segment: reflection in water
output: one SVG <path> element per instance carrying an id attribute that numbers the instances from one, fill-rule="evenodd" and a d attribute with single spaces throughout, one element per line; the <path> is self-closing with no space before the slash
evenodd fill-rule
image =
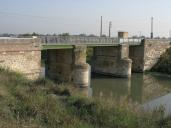
<path id="1" fill-rule="evenodd" d="M 156 75 L 150 74 L 145 75 L 141 74 L 133 74 L 131 78 L 126 79 L 120 78 L 114 78 L 102 76 L 93 76 L 91 82 L 91 87 L 93 91 L 93 97 L 112 98 L 119 98 L 125 96 L 131 99 L 132 101 L 140 103 L 144 103 L 148 101 L 166 94 L 171 91 L 171 79 L 168 77 L 154 76 Z"/>
<path id="2" fill-rule="evenodd" d="M 162 105 L 167 108 L 166 109 L 166 115 L 171 113 L 171 93 L 168 92 L 171 92 L 171 77 L 155 74 L 144 74 L 146 75 L 140 74 L 133 74 L 131 78 L 127 79 L 119 78 L 114 78 L 94 75 L 92 78 L 91 83 L 91 87 L 93 92 L 92 96 L 98 98 L 103 98 L 107 99 L 120 100 L 120 98 L 125 97 L 128 99 L 134 101 L 132 102 L 137 102 L 144 105 L 145 110 L 152 110 L 157 107 L 159 107 Z"/>
<path id="3" fill-rule="evenodd" d="M 130 84 L 131 80 L 129 79 L 115 78 L 115 79 L 103 76 L 93 76 L 93 77 L 91 81 L 91 87 L 93 91 L 93 92 L 92 96 L 94 97 L 105 98 L 109 99 L 116 98 L 120 99 L 120 97 L 127 95 L 129 95 L 130 88 Z"/>

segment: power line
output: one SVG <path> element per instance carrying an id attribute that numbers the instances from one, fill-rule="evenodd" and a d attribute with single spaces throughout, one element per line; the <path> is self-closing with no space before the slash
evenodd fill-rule
<path id="1" fill-rule="evenodd" d="M 43 19 L 48 19 L 48 17 L 39 16 L 35 15 L 25 14 L 13 12 L 0 11 L 1 14 L 16 15 L 18 16 L 31 17 Z"/>
<path id="2" fill-rule="evenodd" d="M 36 15 L 26 14 L 14 12 L 0 11 L 0 14 L 4 14 L 3 15 L 5 14 L 5 16 L 10 15 L 17 16 L 26 17 L 30 17 L 41 20 L 45 22 L 56 24 L 56 20 L 55 17 L 45 17 Z M 21 23 L 21 20 L 20 21 Z M 24 20 L 24 22 L 25 22 L 25 21 Z M 62 22 L 61 23 L 62 25 Z"/>

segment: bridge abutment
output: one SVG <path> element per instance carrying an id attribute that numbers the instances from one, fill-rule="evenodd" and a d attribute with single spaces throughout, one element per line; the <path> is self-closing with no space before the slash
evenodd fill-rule
<path id="1" fill-rule="evenodd" d="M 92 71 L 96 73 L 107 75 L 115 76 L 120 77 L 129 77 L 131 76 L 131 72 L 132 60 L 128 58 L 129 54 L 129 46 L 125 44 L 121 44 L 121 45 L 111 47 L 98 47 L 94 48 L 94 53 L 92 63 Z"/>
<path id="2" fill-rule="evenodd" d="M 140 45 L 136 45 L 130 46 L 130 49 L 129 56 L 132 60 L 133 62 L 132 67 L 132 71 L 135 72 L 143 72 L 147 70 L 150 70 L 156 65 L 160 58 L 166 51 L 168 49 L 171 47 L 170 40 L 164 39 L 144 39 Z"/>
<path id="3" fill-rule="evenodd" d="M 0 38 L 0 67 L 24 74 L 27 78 L 35 80 L 35 79 L 39 78 L 41 70 L 41 49 L 40 47 L 41 41 L 40 39 L 24 38 Z"/>

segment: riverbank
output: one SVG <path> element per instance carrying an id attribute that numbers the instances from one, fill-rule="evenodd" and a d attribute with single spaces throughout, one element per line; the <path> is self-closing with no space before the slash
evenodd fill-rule
<path id="1" fill-rule="evenodd" d="M 138 109 L 138 106 L 128 102 L 124 98 L 121 102 L 117 102 L 106 100 L 101 100 L 89 98 L 84 97 L 81 93 L 78 92 L 76 88 L 70 85 L 58 85 L 51 81 L 46 79 L 42 79 L 35 81 L 31 81 L 25 78 L 20 74 L 2 69 L 0 69 L 0 127 L 13 128 L 23 127 L 32 128 L 89 128 L 146 128 L 159 128 L 161 123 L 162 117 L 160 111 L 155 111 L 152 113 L 146 113 Z"/>

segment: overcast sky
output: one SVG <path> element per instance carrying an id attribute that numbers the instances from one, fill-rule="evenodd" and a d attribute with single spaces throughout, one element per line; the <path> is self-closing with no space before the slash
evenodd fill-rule
<path id="1" fill-rule="evenodd" d="M 168 37 L 171 29 L 171 0 L 0 0 L 0 33 L 19 33 L 36 32 L 45 34 L 48 33 L 61 33 L 68 32 L 72 34 L 78 34 L 82 33 L 99 35 L 100 27 L 100 16 L 103 16 L 103 22 L 104 34 L 108 34 L 108 22 L 112 20 L 112 36 L 116 36 L 118 31 L 128 31 L 132 37 L 132 35 L 139 35 L 141 31 L 141 33 L 146 36 L 150 36 L 150 17 L 154 16 L 154 36 L 163 36 Z"/>

